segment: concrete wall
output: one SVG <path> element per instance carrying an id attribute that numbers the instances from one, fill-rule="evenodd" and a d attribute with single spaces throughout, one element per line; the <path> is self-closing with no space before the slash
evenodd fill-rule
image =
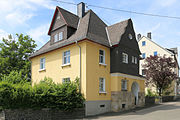
<path id="1" fill-rule="evenodd" d="M 111 111 L 111 100 L 98 100 L 94 101 L 86 101 L 85 107 L 86 109 L 86 116 L 96 115 L 99 114 L 109 112 Z"/>
<path id="2" fill-rule="evenodd" d="M 54 120 L 71 119 L 80 119 L 85 117 L 85 110 L 83 109 L 79 109 L 73 112 L 63 112 L 58 110 L 44 109 L 40 110 L 26 109 L 17 109 L 13 110 L 5 110 L 4 112 L 4 116 L 5 120 Z"/>

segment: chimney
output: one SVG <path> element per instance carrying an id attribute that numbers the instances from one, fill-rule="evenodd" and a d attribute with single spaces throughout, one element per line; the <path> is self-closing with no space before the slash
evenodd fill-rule
<path id="1" fill-rule="evenodd" d="M 137 36 L 137 39 L 140 40 L 141 36 L 140 32 Z"/>
<path id="2" fill-rule="evenodd" d="M 151 32 L 148 32 L 147 35 L 148 38 L 151 39 Z"/>
<path id="3" fill-rule="evenodd" d="M 77 14 L 81 19 L 85 14 L 85 3 L 82 2 L 78 4 L 77 7 Z"/>

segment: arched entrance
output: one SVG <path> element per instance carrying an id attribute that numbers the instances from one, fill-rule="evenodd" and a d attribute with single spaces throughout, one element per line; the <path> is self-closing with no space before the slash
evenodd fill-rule
<path id="1" fill-rule="evenodd" d="M 139 90 L 139 86 L 137 82 L 133 82 L 133 83 L 131 87 L 131 92 L 132 92 L 134 96 L 135 102 L 134 104 L 137 105 L 138 103 L 138 96 Z"/>

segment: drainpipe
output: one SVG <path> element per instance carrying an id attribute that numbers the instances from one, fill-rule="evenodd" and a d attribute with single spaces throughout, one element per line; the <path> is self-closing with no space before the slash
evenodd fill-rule
<path id="1" fill-rule="evenodd" d="M 77 41 L 76 40 L 76 44 L 79 48 L 79 60 L 80 58 L 79 62 L 80 66 L 79 65 L 80 69 L 80 73 L 79 78 L 80 76 L 79 81 L 79 91 L 81 94 L 81 48 Z"/>

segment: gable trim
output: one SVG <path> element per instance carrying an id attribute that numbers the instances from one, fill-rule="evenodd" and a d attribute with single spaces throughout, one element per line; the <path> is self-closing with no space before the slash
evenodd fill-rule
<path id="1" fill-rule="evenodd" d="M 105 27 L 108 39 L 110 46 L 112 46 L 111 42 L 108 31 L 107 27 Z"/>
<path id="2" fill-rule="evenodd" d="M 52 28 L 55 18 L 55 17 L 57 13 L 58 10 L 66 25 L 67 24 L 68 25 L 64 17 L 58 7 L 56 5 L 56 9 L 55 12 L 53 16 L 53 18 L 51 22 L 50 27 L 48 33 L 49 36 L 50 34 L 50 32 Z"/>

